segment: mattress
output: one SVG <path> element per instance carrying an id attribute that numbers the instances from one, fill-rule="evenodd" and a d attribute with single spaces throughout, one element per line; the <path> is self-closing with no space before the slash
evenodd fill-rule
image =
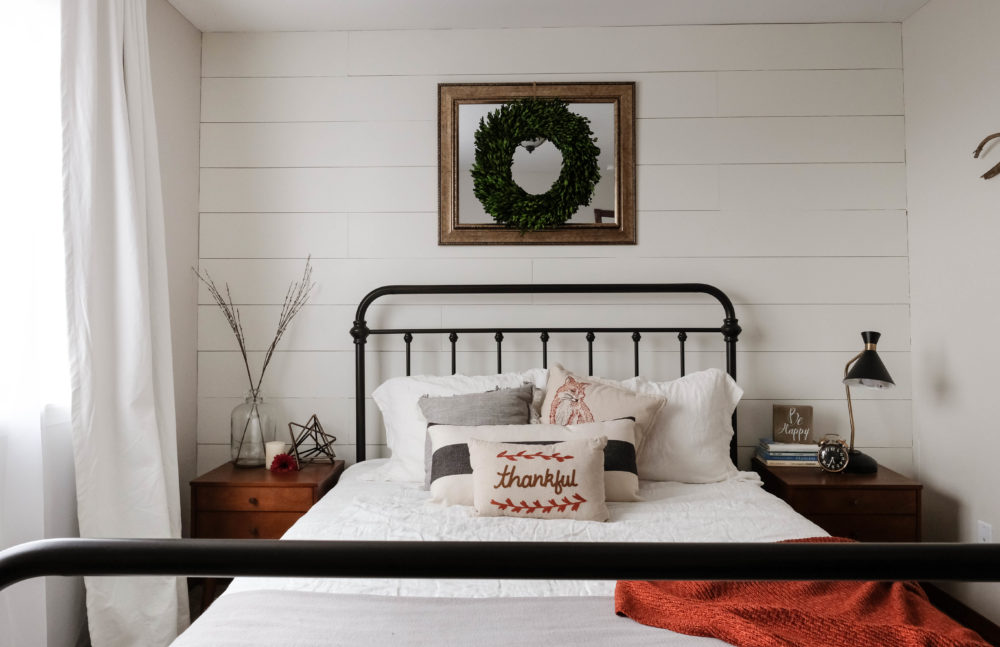
<path id="1" fill-rule="evenodd" d="M 273 619 L 288 633 L 280 645 L 331 645 L 332 635 L 354 636 L 355 644 L 368 644 L 376 639 L 357 635 L 356 631 L 377 631 L 392 644 L 430 645 L 418 630 L 427 615 L 451 636 L 445 643 L 460 643 L 472 635 L 479 644 L 508 644 L 515 630 L 484 629 L 483 617 L 502 625 L 523 622 L 528 608 L 538 615 L 534 623 L 539 631 L 571 627 L 591 627 L 592 644 L 614 644 L 606 637 L 626 630 L 629 644 L 644 644 L 643 634 L 662 645 L 718 645 L 720 641 L 682 636 L 615 617 L 613 607 L 614 581 L 371 579 L 237 578 L 222 597 L 174 644 L 180 646 L 223 645 L 231 633 L 237 645 L 274 644 Z M 612 521 L 605 523 L 587 521 L 476 517 L 471 507 L 437 505 L 420 483 L 378 481 L 382 460 L 370 460 L 347 469 L 336 487 L 290 528 L 282 539 L 457 541 L 704 542 L 726 541 L 767 542 L 827 535 L 822 529 L 793 511 L 787 504 L 762 490 L 759 478 L 754 472 L 742 472 L 723 482 L 697 485 L 668 482 L 640 482 L 641 502 L 608 503 Z M 545 640 L 554 644 L 581 644 L 567 636 L 564 640 Z M 550 618 L 551 628 L 540 618 Z"/>

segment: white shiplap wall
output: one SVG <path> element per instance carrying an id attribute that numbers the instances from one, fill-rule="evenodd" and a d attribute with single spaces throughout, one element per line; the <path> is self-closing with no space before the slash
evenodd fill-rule
<path id="1" fill-rule="evenodd" d="M 303 421 L 314 411 L 343 442 L 341 454 L 353 459 L 353 347 L 348 332 L 356 303 L 369 289 L 385 283 L 462 282 L 700 281 L 718 285 L 733 298 L 744 330 L 740 343 L 740 380 L 747 392 L 739 413 L 744 462 L 756 438 L 769 432 L 771 402 L 812 402 L 818 431 L 847 434 L 847 413 L 839 378 L 844 364 L 861 346 L 859 330 L 882 330 L 882 353 L 899 386 L 889 393 L 855 392 L 860 443 L 891 468 L 912 471 L 907 236 L 900 26 L 896 23 L 547 29 L 266 33 L 207 33 L 203 40 L 200 257 L 202 266 L 233 287 L 258 362 L 273 330 L 285 289 L 311 252 L 319 289 L 281 345 L 264 386 L 287 420 Z M 637 82 L 638 246 L 440 247 L 436 245 L 436 87 L 438 82 L 633 80 Z M 201 472 L 227 459 L 228 414 L 246 388 L 231 333 L 203 290 L 199 315 L 198 467 Z M 540 319 L 529 298 L 493 298 L 462 309 L 454 298 L 419 302 L 410 326 Z M 669 340 L 650 340 L 643 373 L 669 378 L 676 374 L 676 354 Z M 614 378 L 630 376 L 630 355 L 604 352 L 624 348 L 625 341 L 600 339 L 596 371 Z M 491 340 L 463 342 L 459 370 L 491 372 Z M 418 372 L 447 371 L 439 339 L 415 344 Z M 689 370 L 721 363 L 720 345 L 693 340 Z M 398 351 L 377 353 L 369 369 L 373 380 L 402 372 Z M 520 368 L 540 363 L 527 340 L 513 340 L 505 367 Z M 620 315 L 622 299 L 595 300 L 586 319 L 596 325 Z M 665 309 L 646 300 L 630 308 L 629 321 L 662 321 Z M 553 299 L 543 318 L 552 325 L 574 320 L 569 299 Z M 585 371 L 582 340 L 560 340 L 565 364 Z M 672 320 L 721 312 L 689 301 Z M 376 307 L 369 322 L 388 327 L 396 315 Z M 376 416 L 370 412 L 369 442 L 382 443 Z"/>

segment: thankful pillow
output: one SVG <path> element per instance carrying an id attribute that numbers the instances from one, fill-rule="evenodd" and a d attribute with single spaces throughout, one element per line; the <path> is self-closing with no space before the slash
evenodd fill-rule
<path id="1" fill-rule="evenodd" d="M 605 521 L 610 517 L 605 501 L 605 488 L 603 474 L 604 448 L 608 439 L 600 437 L 540 446 L 502 443 L 473 439 L 469 441 L 470 458 L 473 470 L 473 495 L 475 510 L 480 516 L 506 516 L 540 518 L 555 518 Z"/>
<path id="2" fill-rule="evenodd" d="M 610 501 L 639 501 L 634 424 L 631 418 L 604 422 L 565 426 L 543 424 L 539 425 L 469 426 L 438 425 L 427 428 L 432 450 L 430 491 L 434 500 L 447 505 L 473 505 L 472 487 L 473 471 L 470 459 L 469 440 L 474 438 L 496 442 L 518 443 L 540 447 L 571 440 L 602 436 L 607 438 L 603 464 L 606 499 Z"/>
<path id="3" fill-rule="evenodd" d="M 431 443 L 431 495 L 435 501 L 449 505 L 472 505 L 472 464 L 469 459 L 469 439 L 476 438 L 483 440 L 541 446 L 571 440 L 604 436 L 609 440 L 604 450 L 604 486 L 608 501 L 639 501 L 639 476 L 636 468 L 635 425 L 631 418 L 604 422 L 594 422 L 584 425 L 505 425 L 474 427 L 439 425 L 426 429 Z"/>
<path id="4" fill-rule="evenodd" d="M 545 399 L 542 406 L 542 421 L 551 424 L 568 425 L 610 420 L 630 417 L 635 419 L 637 447 L 641 455 L 646 430 L 665 403 L 664 398 L 653 395 L 642 395 L 597 378 L 580 377 L 569 372 L 557 363 L 549 372 Z"/>

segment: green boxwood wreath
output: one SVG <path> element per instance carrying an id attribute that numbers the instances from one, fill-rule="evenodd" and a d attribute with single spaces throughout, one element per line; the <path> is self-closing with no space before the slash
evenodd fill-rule
<path id="1" fill-rule="evenodd" d="M 598 158 L 600 151 L 587 118 L 570 111 L 566 101 L 530 98 L 517 100 L 503 105 L 483 118 L 475 135 L 475 162 L 471 169 L 474 185 L 474 195 L 496 222 L 523 232 L 557 227 L 566 222 L 581 205 L 589 205 L 600 176 Z M 542 136 L 559 148 L 563 158 L 561 173 L 547 193 L 530 195 L 514 181 L 512 175 L 513 155 L 520 142 Z"/>

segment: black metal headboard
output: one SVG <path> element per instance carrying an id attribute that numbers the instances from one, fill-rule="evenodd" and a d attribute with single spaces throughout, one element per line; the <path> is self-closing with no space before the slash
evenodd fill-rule
<path id="1" fill-rule="evenodd" d="M 695 283 L 659 284 L 525 284 L 481 285 L 406 285 L 384 286 L 371 291 L 360 301 L 351 332 L 355 345 L 356 458 L 359 463 L 366 458 L 365 374 L 366 370 L 365 346 L 370 335 L 401 335 L 404 343 L 406 376 L 411 374 L 411 345 L 414 335 L 447 334 L 451 345 L 451 371 L 456 374 L 456 347 L 460 334 L 493 334 L 496 343 L 497 373 L 502 372 L 502 345 L 505 333 L 539 333 L 542 366 L 547 368 L 548 354 L 547 345 L 550 333 L 586 333 L 589 375 L 593 375 L 593 344 L 597 333 L 630 333 L 634 350 L 634 373 L 639 376 L 639 345 L 643 333 L 677 333 L 680 352 L 680 374 L 685 374 L 685 342 L 689 333 L 713 333 L 722 335 L 725 343 L 726 371 L 736 380 L 736 342 L 741 331 L 731 300 L 719 289 L 711 285 Z M 715 327 L 660 327 L 638 326 L 602 327 L 506 327 L 500 325 L 487 328 L 410 328 L 372 329 L 367 326 L 366 312 L 376 299 L 390 295 L 517 294 L 639 294 L 644 293 L 697 293 L 709 295 L 717 300 L 725 311 L 722 325 Z M 733 464 L 737 462 L 735 432 L 729 446 Z M 735 431 L 736 422 L 734 413 L 733 426 Z"/>

